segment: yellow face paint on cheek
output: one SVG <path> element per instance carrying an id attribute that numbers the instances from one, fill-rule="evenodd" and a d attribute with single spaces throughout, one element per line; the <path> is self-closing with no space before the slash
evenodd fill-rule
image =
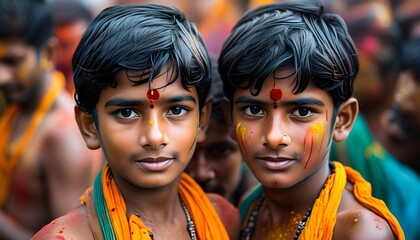
<path id="1" fill-rule="evenodd" d="M 304 140 L 304 144 L 305 150 L 308 142 L 309 148 L 309 155 L 307 160 L 305 164 L 305 168 L 306 168 L 312 156 L 312 154 L 314 150 L 314 145 L 319 142 L 318 147 L 318 158 L 319 156 L 321 151 L 325 136 L 324 131 L 324 125 L 320 122 L 316 122 L 318 123 L 313 124 L 307 129 L 306 134 Z"/>
<path id="2" fill-rule="evenodd" d="M 247 128 L 243 126 L 241 122 L 239 122 L 236 126 L 235 131 L 237 138 L 240 144 L 243 148 L 247 156 L 247 154 L 245 144 L 245 137 L 247 132 Z"/>

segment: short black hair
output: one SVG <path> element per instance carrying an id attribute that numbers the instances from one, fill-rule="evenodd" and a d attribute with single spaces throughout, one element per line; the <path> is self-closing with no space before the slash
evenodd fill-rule
<path id="1" fill-rule="evenodd" d="M 185 89 L 195 87 L 198 93 L 200 109 L 205 103 L 211 84 L 211 65 L 207 50 L 195 25 L 186 18 L 183 13 L 174 8 L 166 6 L 153 4 L 139 4 L 137 5 L 130 5 L 112 6 L 102 11 L 88 26 L 73 56 L 72 63 L 74 73 L 75 93 L 75 100 L 83 112 L 91 113 L 98 101 L 101 89 L 116 86 L 116 73 L 120 70 L 126 70 L 130 80 L 136 85 L 151 82 L 159 75 L 164 67 L 168 65 L 168 72 L 172 74 L 166 85 L 172 84 L 179 76 Z M 139 73 L 133 76 L 131 70 Z"/>
<path id="2" fill-rule="evenodd" d="M 39 48 L 52 36 L 53 28 L 51 4 L 44 0 L 2 0 L 0 3 L 0 38 L 6 39 L 7 38 L 20 38 L 24 40 L 26 44 Z"/>
<path id="3" fill-rule="evenodd" d="M 335 14 L 323 12 L 323 7 L 319 2 L 311 0 L 309 1 L 288 1 L 262 6 L 248 11 L 238 22 L 227 39 L 222 49 L 219 59 L 219 69 L 224 85 L 224 90 L 227 97 L 232 101 L 234 89 L 249 89 L 253 95 L 258 95 L 264 82 L 270 74 L 274 75 L 278 69 L 287 68 L 295 68 L 294 93 L 300 93 L 306 89 L 310 81 L 318 87 L 331 95 L 335 108 L 352 96 L 354 81 L 359 70 L 359 63 L 356 48 L 343 19 Z"/>
<path id="4" fill-rule="evenodd" d="M 416 82 L 420 82 L 420 37 L 415 37 L 411 39 L 406 41 L 403 46 L 402 58 L 401 63 L 401 67 L 400 71 L 407 71 L 411 73 L 413 77 L 413 78 Z"/>
<path id="5" fill-rule="evenodd" d="M 78 20 L 84 20 L 89 23 L 93 18 L 93 12 L 85 3 L 80 0 L 54 0 L 52 3 L 54 26 L 60 26 L 72 23 Z"/>

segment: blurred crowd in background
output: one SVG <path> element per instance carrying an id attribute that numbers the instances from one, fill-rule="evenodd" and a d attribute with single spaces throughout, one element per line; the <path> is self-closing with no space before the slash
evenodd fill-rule
<path id="1" fill-rule="evenodd" d="M 360 106 L 360 114 L 354 130 L 346 143 L 334 145 L 331 158 L 352 166 L 361 173 L 372 184 L 374 196 L 383 198 L 400 222 L 406 233 L 407 239 L 419 239 L 420 231 L 415 220 L 420 213 L 420 41 L 420 0 L 324 0 L 326 12 L 338 13 L 346 22 L 358 49 L 361 68 L 355 84 L 355 94 Z M 151 3 L 170 5 L 182 10 L 188 18 L 194 21 L 202 35 L 209 52 L 216 59 L 227 36 L 241 15 L 249 9 L 265 4 L 276 2 L 272 0 L 114 0 L 49 0 L 53 8 L 53 33 L 57 41 L 54 46 L 53 63 L 58 71 L 63 73 L 65 80 L 65 89 L 72 98 L 74 90 L 71 61 L 73 52 L 89 22 L 103 9 L 112 5 Z M 222 118 L 220 107 L 213 108 L 215 131 L 210 125 L 207 141 L 214 141 L 197 147 L 199 151 L 208 151 L 204 156 L 213 156 L 215 162 L 200 160 L 199 152 L 195 156 L 188 171 L 204 188 L 211 183 L 219 184 L 220 192 L 233 203 L 237 205 L 242 194 L 257 183 L 242 163 L 238 148 L 229 136 L 228 129 Z M 0 117 L 8 105 L 5 91 L 2 87 L 2 63 L 0 58 Z M 49 223 L 49 222 L 26 226 L 28 234 L 35 232 L 37 227 Z M 212 93 L 215 97 L 223 88 L 216 82 Z M 0 43 L 0 57 L 5 50 Z M 97 171 L 99 166 L 91 167 L 89 171 Z M 225 133 L 215 137 L 210 133 Z M 5 128 L 0 130 L 0 135 L 4 134 Z M 2 189 L 6 183 L 1 181 Z M 79 134 L 76 127 L 74 133 Z"/>

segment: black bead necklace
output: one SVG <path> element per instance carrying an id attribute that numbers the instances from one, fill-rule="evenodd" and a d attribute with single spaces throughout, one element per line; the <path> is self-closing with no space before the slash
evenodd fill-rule
<path id="1" fill-rule="evenodd" d="M 254 230 L 259 211 L 264 199 L 264 196 L 262 196 L 254 208 L 251 214 L 247 223 L 247 227 L 243 230 L 242 230 L 240 235 L 242 240 L 252 240 L 251 236 Z M 306 225 L 306 223 L 311 213 L 312 209 L 313 208 L 309 208 L 302 219 L 298 224 L 298 226 L 293 239 L 297 240 L 304 229 Z"/>
<path id="2" fill-rule="evenodd" d="M 187 229 L 191 238 L 191 240 L 197 240 L 197 237 L 194 223 L 188 209 L 185 204 L 181 196 L 179 196 L 181 204 L 182 207 L 185 213 L 187 220 Z"/>

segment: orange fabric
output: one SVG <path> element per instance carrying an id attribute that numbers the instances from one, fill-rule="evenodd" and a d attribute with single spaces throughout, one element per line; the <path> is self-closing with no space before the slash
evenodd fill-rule
<path id="1" fill-rule="evenodd" d="M 403 231 L 397 220 L 391 213 L 383 201 L 370 196 L 372 191 L 370 183 L 364 180 L 360 173 L 349 167 L 343 167 L 346 169 L 347 177 L 350 182 L 354 183 L 354 192 L 353 190 L 355 196 L 362 205 L 368 208 L 375 213 L 380 216 L 387 220 L 392 230 L 398 239 L 405 239 Z"/>
<path id="2" fill-rule="evenodd" d="M 388 209 L 383 201 L 372 197 L 370 184 L 366 181 L 354 170 L 348 167 L 344 167 L 340 162 L 333 162 L 335 167 L 335 172 L 330 175 L 327 180 L 324 187 L 312 208 L 312 212 L 302 233 L 299 239 L 321 239 L 325 240 L 332 239 L 334 227 L 336 223 L 336 218 L 338 209 L 347 179 L 354 184 L 354 194 L 356 198 L 361 204 L 386 220 L 389 224 L 395 235 L 399 239 L 405 239 L 403 231 L 398 222 Z"/>
<path id="3" fill-rule="evenodd" d="M 199 239 L 215 240 L 219 240 L 229 239 L 228 235 L 222 223 L 210 201 L 208 199 L 206 195 L 195 181 L 185 173 L 182 173 L 179 187 L 179 191 L 192 217 Z M 131 215 L 127 220 L 126 213 L 126 205 L 120 191 L 113 178 L 108 164 L 106 164 L 102 172 L 102 183 L 104 195 L 114 231 L 117 239 L 124 239 L 152 240 L 149 235 L 150 229 L 148 229 L 137 216 Z M 82 196 L 81 200 L 86 203 L 91 198 L 86 198 L 86 196 Z"/>
<path id="4" fill-rule="evenodd" d="M 7 149 L 10 145 L 9 139 L 13 129 L 13 125 L 16 121 L 16 119 L 20 112 L 20 107 L 14 104 L 9 106 L 8 107 L 0 118 L 0 179 L 1 186 L 0 189 L 0 208 L 2 208 L 7 200 L 12 178 L 13 172 L 27 145 L 32 138 L 35 132 L 38 128 L 41 122 L 55 100 L 58 93 L 63 89 L 64 83 L 64 76 L 59 72 L 55 72 L 54 79 L 52 85 L 41 101 L 34 113 L 24 134 L 19 138 L 17 142 L 13 143 L 13 147 L 9 155 Z"/>

